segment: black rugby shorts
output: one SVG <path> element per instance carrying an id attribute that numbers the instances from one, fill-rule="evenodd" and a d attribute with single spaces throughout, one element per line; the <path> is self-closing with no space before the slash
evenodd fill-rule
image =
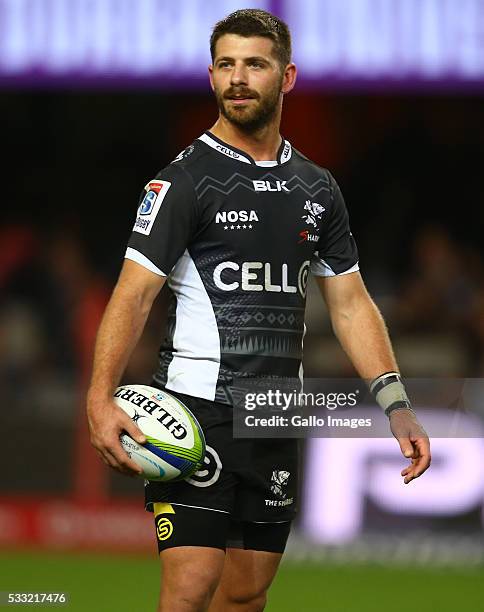
<path id="1" fill-rule="evenodd" d="M 297 507 L 298 474 L 299 468 L 299 443 L 297 439 L 239 439 L 233 437 L 232 407 L 207 400 L 167 390 L 187 405 L 199 422 L 204 432 L 207 445 L 204 465 L 198 472 L 183 481 L 168 483 L 146 481 L 145 492 L 145 506 L 148 511 L 154 511 L 159 549 L 187 545 L 223 548 L 227 546 L 277 552 L 283 551 Z"/>

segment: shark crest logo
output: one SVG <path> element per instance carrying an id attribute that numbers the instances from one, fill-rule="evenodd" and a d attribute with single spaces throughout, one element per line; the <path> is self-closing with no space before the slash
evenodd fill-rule
<path id="1" fill-rule="evenodd" d="M 282 470 L 274 470 L 272 474 L 271 481 L 271 491 L 277 496 L 282 499 L 285 499 L 287 494 L 285 490 L 290 474 L 290 472 Z"/>
<path id="2" fill-rule="evenodd" d="M 316 220 L 320 220 L 322 217 L 322 213 L 327 209 L 318 203 L 306 200 L 304 207 L 305 212 L 302 217 L 307 224 L 316 227 L 317 225 Z"/>

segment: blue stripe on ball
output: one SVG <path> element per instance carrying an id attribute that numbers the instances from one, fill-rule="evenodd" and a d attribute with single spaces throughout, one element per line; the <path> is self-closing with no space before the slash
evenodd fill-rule
<path id="1" fill-rule="evenodd" d="M 194 462 L 176 456 L 148 442 L 143 445 L 154 454 L 162 459 L 172 466 L 179 470 L 181 474 L 179 478 L 183 478 L 189 475 L 193 470 L 195 466 Z"/>

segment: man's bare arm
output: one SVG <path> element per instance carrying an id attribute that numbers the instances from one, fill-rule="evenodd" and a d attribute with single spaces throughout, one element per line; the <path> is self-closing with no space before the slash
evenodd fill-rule
<path id="1" fill-rule="evenodd" d="M 119 442 L 119 436 L 124 430 L 139 443 L 145 443 L 145 438 L 141 431 L 135 424 L 113 401 L 113 393 L 118 385 L 131 354 L 141 335 L 154 300 L 165 282 L 165 277 L 157 275 L 136 263 L 126 258 L 119 278 L 103 317 L 98 333 L 96 342 L 92 377 L 87 399 L 87 413 L 92 443 L 105 463 L 122 472 L 131 475 L 141 472 L 140 468 L 129 458 Z"/>
<path id="2" fill-rule="evenodd" d="M 327 305 L 335 334 L 360 376 L 365 379 L 371 380 L 388 371 L 398 372 L 398 368 L 384 320 L 377 307 L 369 295 L 359 272 L 327 277 L 317 277 L 318 286 Z M 393 434 L 398 441 L 403 455 L 412 460 L 412 464 L 401 472 L 406 484 L 423 473 L 430 464 L 430 445 L 427 435 L 411 410 L 401 409 L 390 412 L 390 427 Z"/>
<path id="3" fill-rule="evenodd" d="M 343 349 L 346 353 L 360 376 L 364 379 L 373 379 L 386 371 L 398 371 L 397 366 L 385 324 L 379 311 L 367 291 L 359 272 L 330 277 L 316 277 L 320 291 L 327 305 L 333 329 Z"/>

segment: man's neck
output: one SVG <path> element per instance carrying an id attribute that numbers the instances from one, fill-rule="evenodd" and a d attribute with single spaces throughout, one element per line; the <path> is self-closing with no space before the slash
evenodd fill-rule
<path id="1" fill-rule="evenodd" d="M 275 122 L 265 126 L 256 132 L 248 134 L 242 131 L 235 126 L 224 117 L 219 115 L 219 118 L 209 131 L 228 144 L 247 153 L 256 161 L 276 160 L 278 151 L 282 141 L 279 131 L 279 122 Z"/>

